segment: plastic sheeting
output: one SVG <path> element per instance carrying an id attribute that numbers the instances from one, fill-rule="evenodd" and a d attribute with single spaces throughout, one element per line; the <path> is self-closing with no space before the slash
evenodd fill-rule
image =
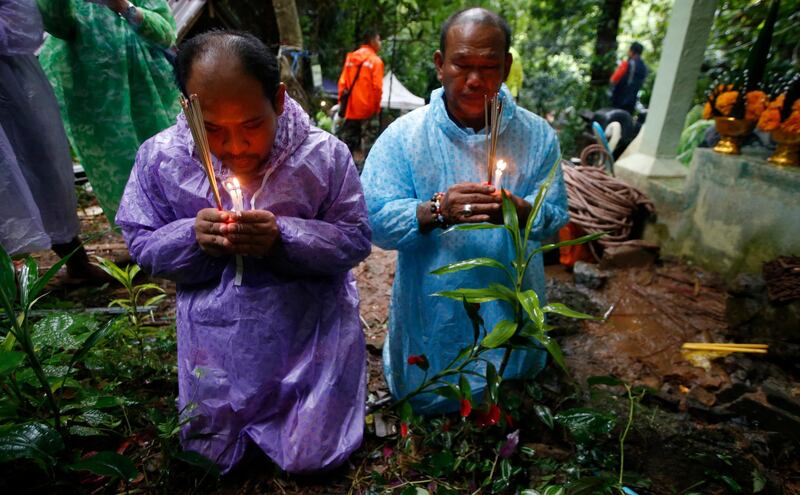
<path id="1" fill-rule="evenodd" d="M 426 105 L 424 99 L 415 95 L 408 90 L 391 71 L 384 76 L 383 83 L 383 88 L 381 104 L 382 108 L 402 110 L 412 110 Z"/>
<path id="2" fill-rule="evenodd" d="M 78 0 L 38 0 L 46 29 L 52 36 L 48 37 L 40 55 L 41 63 L 54 88 L 71 143 L 86 171 L 98 201 L 112 222 L 140 143 L 171 125 L 180 109 L 171 66 L 162 51 L 173 44 L 175 39 L 175 24 L 166 0 L 132 0 L 143 14 L 143 22 L 137 29 L 105 6 Z"/>
<path id="3" fill-rule="evenodd" d="M 51 244 L 66 243 L 74 238 L 79 230 L 69 148 L 52 90 L 33 53 L 41 42 L 43 34 L 41 21 L 34 0 L 0 0 L 0 196 L 4 201 L 3 214 L 0 220 L 0 244 L 12 255 L 50 248 Z"/>
<path id="4" fill-rule="evenodd" d="M 245 257 L 242 286 L 234 286 L 236 267 L 234 257 L 211 258 L 198 247 L 193 229 L 197 211 L 214 206 L 210 187 L 196 155 L 185 119 L 145 143 L 140 150 L 117 217 L 133 258 L 149 273 L 178 281 L 177 306 L 179 403 L 182 413 L 193 418 L 182 433 L 183 446 L 213 459 L 227 471 L 240 459 L 252 441 L 282 468 L 293 473 L 329 469 L 341 463 L 362 443 L 365 391 L 365 344 L 359 321 L 357 288 L 349 270 L 369 254 L 371 246 L 366 208 L 356 170 L 346 146 L 327 133 L 309 126 L 309 120 L 298 104 L 287 96 L 286 109 L 279 119 L 277 138 L 266 164 L 263 181 L 257 189 L 244 188 L 244 203 L 275 213 L 285 254 L 262 258 Z M 218 178 L 223 181 L 230 173 L 214 158 Z M 232 209 L 231 198 L 223 192 L 224 208 Z"/>
<path id="5" fill-rule="evenodd" d="M 431 271 L 447 264 L 474 257 L 492 257 L 509 264 L 513 255 L 513 247 L 504 230 L 484 230 L 443 234 L 440 229 L 424 235 L 419 232 L 416 212 L 418 204 L 459 182 L 486 182 L 485 133 L 459 127 L 447 116 L 441 88 L 431 94 L 431 104 L 401 117 L 388 127 L 371 148 L 362 177 L 376 246 L 399 251 L 389 317 L 389 333 L 383 349 L 384 370 L 391 394 L 399 399 L 417 387 L 423 379 L 423 371 L 407 364 L 407 356 L 425 354 L 430 362 L 429 375 L 438 372 L 472 341 L 472 327 L 461 302 L 430 296 L 437 291 L 459 288 L 480 288 L 507 281 L 497 270 L 478 269 L 441 276 L 430 275 Z M 502 186 L 530 202 L 561 153 L 555 131 L 542 119 L 515 104 L 504 85 L 502 93 L 504 106 L 496 156 L 509 163 Z M 538 246 L 539 240 L 552 235 L 567 222 L 567 198 L 560 171 L 535 222 L 530 248 Z M 545 363 L 545 351 L 533 350 L 527 352 L 515 351 L 506 369 L 505 377 L 533 377 Z M 458 408 L 457 404 L 430 393 L 412 401 L 416 411 L 426 413 Z M 499 302 L 481 304 L 481 314 L 489 330 L 502 319 L 513 319 L 511 308 Z M 526 274 L 525 286 L 535 289 L 541 301 L 545 300 L 543 263 L 540 256 L 534 258 Z M 470 376 L 473 391 L 485 388 L 484 380 Z M 498 368 L 502 351 L 489 353 Z M 485 372 L 482 364 L 476 371 Z"/>

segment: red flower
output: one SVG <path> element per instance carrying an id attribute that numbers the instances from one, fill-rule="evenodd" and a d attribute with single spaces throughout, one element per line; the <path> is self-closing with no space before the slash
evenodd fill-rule
<path id="1" fill-rule="evenodd" d="M 494 425 L 499 422 L 501 415 L 501 410 L 497 405 L 493 404 L 490 407 L 488 414 L 488 418 L 489 424 Z"/>
<path id="2" fill-rule="evenodd" d="M 477 415 L 475 420 L 476 424 L 479 428 L 484 428 L 492 425 L 496 425 L 500 419 L 501 415 L 501 410 L 497 405 L 491 404 L 487 412 L 482 412 Z"/>
<path id="3" fill-rule="evenodd" d="M 472 410 L 472 405 L 470 400 L 468 399 L 462 399 L 461 402 L 460 408 L 460 412 L 461 416 L 465 418 L 469 416 Z"/>
<path id="4" fill-rule="evenodd" d="M 408 436 L 409 430 L 407 423 L 403 422 L 401 422 L 400 427 L 400 433 L 402 438 L 406 438 Z"/>
<path id="5" fill-rule="evenodd" d="M 415 365 L 422 369 L 423 371 L 427 371 L 429 367 L 429 363 L 425 355 L 412 355 L 408 357 L 407 362 L 410 365 Z"/>

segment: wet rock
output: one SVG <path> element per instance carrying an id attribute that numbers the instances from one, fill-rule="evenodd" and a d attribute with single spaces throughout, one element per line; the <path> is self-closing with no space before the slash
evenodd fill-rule
<path id="1" fill-rule="evenodd" d="M 657 251 L 639 246 L 614 246 L 605 249 L 600 264 L 600 269 L 639 267 L 644 267 L 653 265 L 657 259 Z"/>
<path id="2" fill-rule="evenodd" d="M 791 414 L 783 409 L 767 404 L 763 403 L 752 396 L 744 396 L 724 408 L 724 409 L 747 419 L 752 426 L 770 431 L 778 432 L 787 435 L 796 441 L 800 440 L 800 417 Z"/>
<path id="3" fill-rule="evenodd" d="M 732 402 L 745 394 L 754 392 L 756 390 L 741 382 L 738 382 L 730 384 L 732 385 L 723 388 L 716 393 L 716 401 L 720 404 L 726 404 Z"/>
<path id="4" fill-rule="evenodd" d="M 599 289 L 604 285 L 609 275 L 597 267 L 597 265 L 581 261 L 575 263 L 573 270 L 574 280 L 576 284 L 593 289 Z"/>
<path id="5" fill-rule="evenodd" d="M 711 407 L 716 403 L 717 399 L 715 395 L 702 387 L 693 387 L 687 396 L 693 400 L 698 402 L 707 407 Z"/>
<path id="6" fill-rule="evenodd" d="M 800 417 L 800 387 L 796 385 L 793 386 L 785 382 L 780 381 L 776 378 L 770 377 L 762 384 L 761 388 L 765 395 L 769 403 L 784 410 L 793 415 Z"/>

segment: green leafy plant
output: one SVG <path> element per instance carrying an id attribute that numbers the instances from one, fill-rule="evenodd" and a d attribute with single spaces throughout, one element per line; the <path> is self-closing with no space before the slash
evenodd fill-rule
<path id="1" fill-rule="evenodd" d="M 433 271 L 433 275 L 443 275 L 481 267 L 501 271 L 509 281 L 505 284 L 494 283 L 484 288 L 461 288 L 439 292 L 433 295 L 461 301 L 473 327 L 473 343 L 459 351 L 456 357 L 441 370 L 428 377 L 429 365 L 426 355 L 410 356 L 407 364 L 417 366 L 425 373 L 421 383 L 395 405 L 401 417 L 401 437 L 408 435 L 408 425 L 415 421 L 410 399 L 424 393 L 433 393 L 461 403 L 461 416 L 466 417 L 472 414 L 472 391 L 467 376 L 482 376 L 487 381 L 483 407 L 473 415 L 479 428 L 509 422 L 500 406 L 502 377 L 513 351 L 545 347 L 557 365 L 566 372 L 567 368 L 559 344 L 547 333 L 554 328 L 546 323 L 546 314 L 553 313 L 578 319 L 597 319 L 590 315 L 575 311 L 560 303 L 542 305 L 535 291 L 524 286 L 525 275 L 535 255 L 561 247 L 588 242 L 600 238 L 603 234 L 594 234 L 563 242 L 544 245 L 532 250 L 529 243 L 534 220 L 544 204 L 545 197 L 557 170 L 558 160 L 551 169 L 544 183 L 537 193 L 525 226 L 521 229 L 515 206 L 502 191 L 503 224 L 462 224 L 449 229 L 442 235 L 448 235 L 452 232 L 488 229 L 505 229 L 514 249 L 514 257 L 509 266 L 498 260 L 486 257 L 464 260 L 444 266 Z M 514 320 L 501 320 L 488 332 L 480 315 L 479 304 L 491 301 L 500 301 L 511 306 Z M 513 469 L 506 459 L 499 460 L 501 449 L 498 445 L 495 457 L 481 486 L 488 486 L 499 480 L 498 488 L 507 485 Z M 499 369 L 483 354 L 496 349 L 504 349 Z M 485 363 L 485 374 L 474 371 L 474 364 Z M 543 408 L 541 414 L 545 421 L 550 417 Z M 492 480 L 497 471 L 500 475 L 498 480 Z"/>
<path id="2" fill-rule="evenodd" d="M 534 255 L 562 247 L 584 243 L 603 237 L 601 233 L 530 249 L 529 242 L 534 220 L 541 209 L 547 192 L 553 180 L 559 162 L 555 163 L 538 192 L 524 228 L 520 229 L 516 208 L 503 191 L 502 196 L 503 225 L 487 224 L 464 224 L 451 227 L 442 235 L 447 235 L 451 232 L 490 229 L 505 229 L 511 239 L 515 254 L 510 267 L 495 259 L 486 257 L 464 260 L 444 266 L 433 271 L 436 276 L 484 267 L 500 270 L 508 279 L 509 284 L 491 284 L 485 288 L 461 288 L 439 292 L 433 295 L 462 301 L 473 328 L 473 343 L 462 349 L 445 368 L 428 377 L 428 365 L 426 356 L 411 356 L 408 364 L 418 365 L 426 374 L 421 383 L 397 404 L 402 417 L 408 418 L 412 411 L 408 400 L 423 393 L 433 393 L 452 399 L 471 400 L 471 393 L 466 376 L 477 374 L 469 368 L 479 362 L 486 362 L 486 380 L 489 402 L 495 405 L 502 377 L 512 352 L 516 349 L 525 349 L 542 346 L 548 351 L 556 363 L 566 372 L 567 368 L 559 344 L 547 334 L 553 327 L 546 323 L 546 314 L 553 313 L 578 319 L 597 319 L 593 316 L 575 311 L 560 303 L 541 305 L 536 292 L 524 286 L 524 278 Z M 478 304 L 498 300 L 511 306 L 515 320 L 502 320 L 488 333 L 479 312 Z M 482 355 L 495 349 L 503 349 L 504 353 L 499 370 Z M 452 376 L 460 378 L 458 388 L 445 379 Z"/>
<path id="3" fill-rule="evenodd" d="M 92 349 L 115 328 L 116 319 L 101 325 L 86 317 L 54 312 L 35 322 L 31 317 L 33 307 L 41 300 L 45 286 L 66 262 L 69 256 L 63 258 L 40 276 L 37 262 L 30 257 L 24 260 L 18 274 L 9 255 L 0 246 L 0 303 L 8 322 L 8 329 L 0 345 L 0 383 L 3 393 L 0 397 L 0 463 L 28 458 L 48 473 L 58 466 L 70 468 L 67 448 L 74 436 L 99 434 L 99 427 L 116 426 L 119 421 L 101 410 L 120 405 L 118 398 L 101 396 L 93 387 L 84 386 L 78 378 L 78 369 Z M 99 474 L 116 466 L 129 474 L 133 464 L 129 460 L 112 452 L 101 453 L 103 457 L 74 469 L 87 469 Z M 105 467 L 93 469 L 102 460 Z M 69 388 L 69 396 L 63 392 Z"/>
<path id="4" fill-rule="evenodd" d="M 121 268 L 112 261 L 101 257 L 96 257 L 99 262 L 94 264 L 120 283 L 127 290 L 127 297 L 115 299 L 110 302 L 109 307 L 118 306 L 125 309 L 130 324 L 130 328 L 138 344 L 140 360 L 144 364 L 145 356 L 145 350 L 144 343 L 146 334 L 154 328 L 145 326 L 139 312 L 140 307 L 154 306 L 166 297 L 164 289 L 153 283 L 135 284 L 134 280 L 141 270 L 139 266 L 134 264 Z M 140 300 L 147 292 L 156 294 L 150 297 L 140 305 Z"/>

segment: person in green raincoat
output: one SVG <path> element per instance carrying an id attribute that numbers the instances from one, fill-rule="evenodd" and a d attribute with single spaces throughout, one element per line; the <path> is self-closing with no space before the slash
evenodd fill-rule
<path id="1" fill-rule="evenodd" d="M 174 44 L 176 36 L 175 22 L 166 0 L 37 0 L 46 30 L 50 34 L 40 54 L 40 62 L 56 93 L 67 133 L 73 148 L 84 167 L 98 201 L 112 224 L 139 147 L 145 140 L 173 124 L 180 110 L 179 93 L 173 78 L 172 67 L 164 52 Z"/>

